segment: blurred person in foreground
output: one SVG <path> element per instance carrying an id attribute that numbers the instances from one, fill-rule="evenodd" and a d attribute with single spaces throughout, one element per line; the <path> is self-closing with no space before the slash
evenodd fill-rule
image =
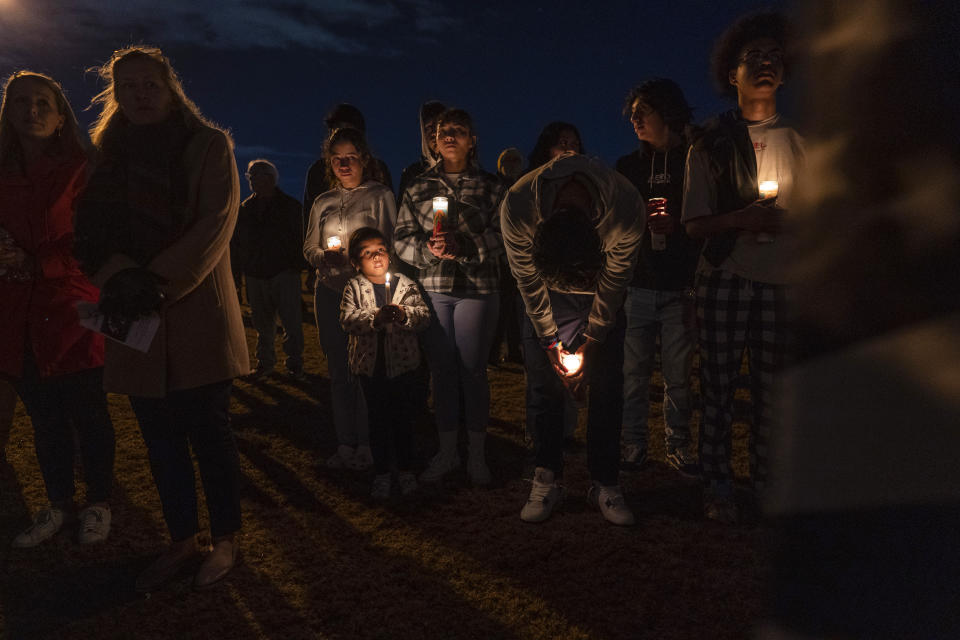
<path id="1" fill-rule="evenodd" d="M 785 224 L 803 157 L 803 139 L 778 110 L 777 96 L 789 68 L 790 35 L 787 20 L 779 13 L 754 13 L 740 18 L 721 35 L 713 51 L 713 73 L 718 89 L 737 101 L 737 107 L 707 122 L 688 154 L 682 213 L 682 220 L 690 237 L 706 239 L 696 278 L 701 384 L 704 405 L 698 453 L 705 485 L 704 513 L 707 518 L 731 525 L 739 520 L 739 508 L 735 500 L 731 452 L 734 397 L 744 352 L 748 361 L 752 417 L 750 427 L 750 484 L 755 496 L 763 493 L 768 484 L 768 441 L 776 420 L 773 403 L 774 383 L 790 357 L 788 305 L 790 270 L 796 236 Z"/>
<path id="2" fill-rule="evenodd" d="M 284 330 L 283 347 L 286 356 L 285 368 L 288 375 L 299 381 L 306 381 L 303 366 L 304 343 L 301 307 L 301 286 L 302 248 L 300 203 L 277 187 L 278 173 L 275 165 L 266 159 L 255 159 L 248 164 L 246 176 L 253 194 L 241 203 L 233 243 L 237 252 L 234 261 L 245 276 L 253 326 L 257 333 L 256 357 L 257 365 L 251 377 L 258 379 L 271 373 L 276 363 L 275 342 L 277 316 Z"/>
<path id="3" fill-rule="evenodd" d="M 229 246 L 241 197 L 231 138 L 203 117 L 194 103 L 190 101 L 168 59 L 156 48 L 137 46 L 118 51 L 98 70 L 107 87 L 93 100 L 102 109 L 90 132 L 98 153 L 98 164 L 76 215 L 76 252 L 84 269 L 101 288 L 99 307 L 106 314 L 133 320 L 147 314 L 159 313 L 160 325 L 146 354 L 113 340 L 107 342 L 104 381 L 107 391 L 128 395 L 142 432 L 172 545 L 136 578 L 136 591 L 150 592 L 174 577 L 200 553 L 194 453 L 205 493 L 213 546 L 192 580 L 196 589 L 209 588 L 227 575 L 236 564 L 241 525 L 239 456 L 230 423 L 229 409 L 233 379 L 249 372 L 249 355 L 230 266 Z"/>
<path id="4" fill-rule="evenodd" d="M 783 425 L 772 441 L 771 467 L 775 474 L 765 507 L 776 525 L 772 621 L 759 636 L 765 640 L 831 638 L 960 638 L 960 545 L 956 544 L 960 521 L 960 299 L 960 163 L 960 76 L 946 69 L 946 60 L 956 60 L 960 15 L 955 1 L 912 2 L 897 0 L 850 4 L 820 1 L 805 5 L 810 60 L 803 76 L 808 164 L 794 208 L 799 245 L 794 267 L 799 364 L 785 373 L 781 386 Z"/>
<path id="5" fill-rule="evenodd" d="M 104 349 L 103 337 L 81 326 L 76 303 L 97 301 L 98 291 L 82 272 L 73 254 L 73 219 L 75 202 L 85 186 L 89 168 L 86 146 L 75 117 L 60 85 L 48 76 L 22 70 L 6 79 L 0 111 L 0 302 L 0 374 L 15 387 L 32 421 L 36 454 L 50 504 L 37 512 L 31 525 L 14 539 L 13 547 L 34 547 L 55 535 L 67 521 L 76 519 L 74 473 L 77 441 L 89 505 L 80 512 L 79 543 L 84 544 L 106 540 L 112 525 L 108 501 L 112 490 L 115 438 L 102 385 Z M 12 420 L 15 398 L 10 396 L 0 420 Z"/>
<path id="6" fill-rule="evenodd" d="M 688 134 L 692 113 L 680 88 L 673 80 L 658 78 L 646 82 L 630 90 L 624 105 L 624 114 L 629 117 L 640 148 L 618 159 L 616 167 L 637 188 L 648 203 L 648 209 L 637 213 L 647 219 L 636 268 L 625 299 L 627 323 L 624 360 L 623 462 L 636 468 L 642 467 L 647 456 L 650 380 L 654 367 L 657 338 L 660 344 L 660 365 L 663 381 L 663 402 L 665 457 L 668 464 L 685 476 L 700 477 L 690 432 L 691 410 L 690 378 L 696 338 L 695 308 L 693 284 L 701 243 L 689 237 L 680 223 L 686 157 L 689 149 Z"/>
<path id="7" fill-rule="evenodd" d="M 622 303 L 635 266 L 636 252 L 645 221 L 636 214 L 645 205 L 636 189 L 622 176 L 595 159 L 567 151 L 523 177 L 509 191 L 501 208 L 501 221 L 508 260 L 525 305 L 526 315 L 522 331 L 527 382 L 527 419 L 534 431 L 536 466 L 529 497 L 519 516 L 528 523 L 546 520 L 566 494 L 561 482 L 563 467 L 563 418 L 565 398 L 572 396 L 582 401 L 590 390 L 587 424 L 588 467 L 592 483 L 587 497 L 610 523 L 631 526 L 635 521 L 619 485 L 619 440 L 623 398 L 623 344 L 625 324 Z"/>

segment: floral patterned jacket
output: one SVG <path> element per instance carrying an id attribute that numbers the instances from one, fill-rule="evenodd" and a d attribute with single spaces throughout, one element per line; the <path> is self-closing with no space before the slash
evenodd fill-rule
<path id="1" fill-rule="evenodd" d="M 349 335 L 348 350 L 348 361 L 351 372 L 358 375 L 372 376 L 377 358 L 378 344 L 378 329 L 374 327 L 374 317 L 379 309 L 376 303 L 373 285 L 364 275 L 358 274 L 346 283 L 340 305 L 340 324 Z M 384 343 L 385 347 L 385 363 L 387 378 L 393 378 L 403 373 L 416 369 L 420 361 L 420 353 L 416 332 L 426 328 L 430 320 L 429 309 L 425 303 L 416 284 L 404 275 L 395 272 L 391 278 L 393 284 L 391 302 L 400 306 L 406 312 L 406 322 L 401 326 L 391 325 L 386 331 Z"/>

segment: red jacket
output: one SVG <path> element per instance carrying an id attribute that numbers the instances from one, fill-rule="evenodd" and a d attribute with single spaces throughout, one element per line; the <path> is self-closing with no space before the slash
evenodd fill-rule
<path id="1" fill-rule="evenodd" d="M 74 304 L 79 301 L 97 302 L 99 292 L 82 273 L 72 254 L 74 205 L 84 186 L 86 174 L 86 157 L 79 155 L 67 159 L 42 157 L 28 168 L 27 175 L 0 172 L 0 226 L 12 235 L 17 245 L 35 258 L 38 272 L 32 281 L 14 282 L 0 278 L 0 374 L 15 378 L 22 377 L 25 344 L 29 341 L 42 377 L 51 377 L 102 366 L 104 349 L 103 337 L 80 326 Z"/>

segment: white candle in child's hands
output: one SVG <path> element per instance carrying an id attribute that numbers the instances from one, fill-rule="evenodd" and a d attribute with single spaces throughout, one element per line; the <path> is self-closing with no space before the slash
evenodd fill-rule
<path id="1" fill-rule="evenodd" d="M 330 250 L 339 250 L 342 245 L 341 240 L 339 236 L 334 235 L 327 238 L 327 248 Z"/>
<path id="2" fill-rule="evenodd" d="M 561 362 L 567 373 L 567 375 L 574 375 L 580 368 L 583 360 L 582 355 L 575 353 L 567 353 L 562 356 Z"/>
<path id="3" fill-rule="evenodd" d="M 389 271 L 385 275 L 385 304 L 388 305 L 391 303 L 391 295 L 390 276 L 391 278 Z"/>

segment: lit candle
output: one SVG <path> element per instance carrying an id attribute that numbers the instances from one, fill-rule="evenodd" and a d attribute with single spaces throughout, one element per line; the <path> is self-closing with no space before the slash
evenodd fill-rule
<path id="1" fill-rule="evenodd" d="M 391 304 L 391 288 L 390 283 L 391 275 L 388 271 L 385 275 L 385 304 Z"/>
<path id="2" fill-rule="evenodd" d="M 449 203 L 447 198 L 442 196 L 433 197 L 432 205 L 433 204 L 434 229 L 433 233 L 435 235 L 441 232 L 443 221 L 449 210 Z"/>
<path id="3" fill-rule="evenodd" d="M 340 237 L 336 235 L 327 238 L 327 248 L 330 250 L 339 250 L 342 245 Z"/>
<path id="4" fill-rule="evenodd" d="M 574 375 L 580 368 L 582 364 L 582 355 L 575 353 L 565 353 L 561 359 L 561 363 L 566 370 L 568 375 Z"/>
<path id="5" fill-rule="evenodd" d="M 778 182 L 774 180 L 767 180 L 759 182 L 758 188 L 760 196 L 764 199 L 777 197 L 778 193 Z"/>
<path id="6" fill-rule="evenodd" d="M 762 199 L 777 198 L 779 188 L 778 181 L 774 180 L 759 181 L 758 190 Z M 774 242 L 774 235 L 766 232 L 758 232 L 756 235 L 756 242 L 761 243 L 769 243 Z"/>

